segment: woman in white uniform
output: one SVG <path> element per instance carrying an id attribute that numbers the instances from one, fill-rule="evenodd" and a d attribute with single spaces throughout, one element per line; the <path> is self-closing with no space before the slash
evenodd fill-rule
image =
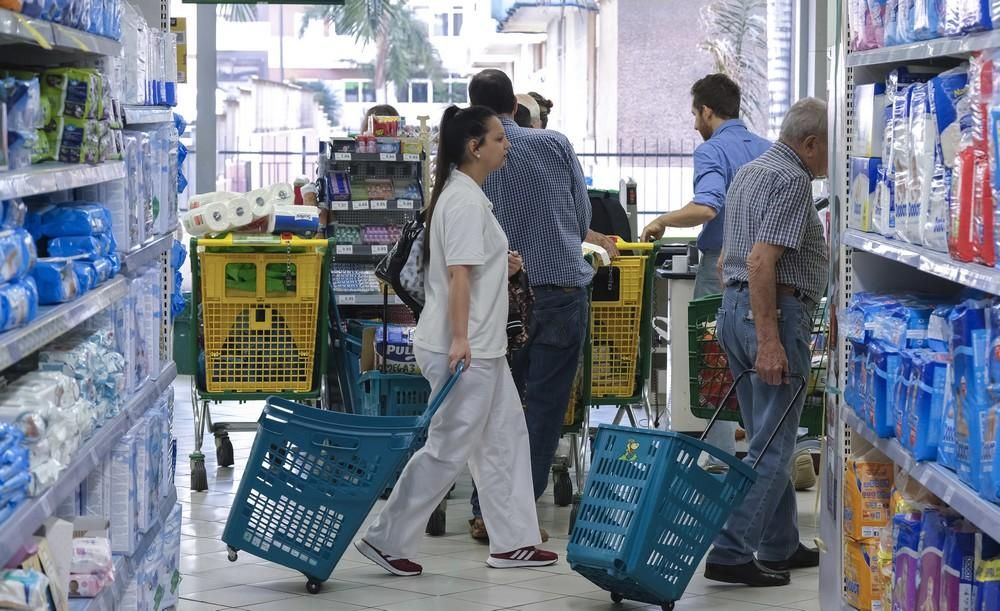
<path id="1" fill-rule="evenodd" d="M 490 532 L 490 554 L 486 564 L 495 568 L 542 566 L 556 563 L 558 555 L 535 547 L 540 541 L 531 474 L 529 442 L 519 397 L 506 360 L 508 305 L 508 277 L 520 269 L 520 256 L 508 251 L 508 240 L 492 213 L 492 205 L 481 189 L 486 178 L 504 164 L 509 146 L 501 122 L 492 110 L 476 106 L 463 110 L 453 106 L 446 110 L 441 123 L 434 189 L 425 213 L 427 254 L 425 272 L 426 304 L 417 326 L 414 340 L 416 360 L 436 395 L 462 361 L 465 371 L 431 421 L 426 443 L 409 461 L 381 512 L 357 546 L 360 552 L 390 573 L 403 576 L 420 575 L 422 567 L 409 559 L 415 557 L 427 521 L 467 463 L 479 487 L 483 513 Z"/>

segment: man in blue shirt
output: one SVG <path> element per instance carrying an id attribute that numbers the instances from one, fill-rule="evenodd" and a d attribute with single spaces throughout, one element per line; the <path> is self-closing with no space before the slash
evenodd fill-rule
<path id="1" fill-rule="evenodd" d="M 698 298 L 723 292 L 717 267 L 723 246 L 724 216 L 724 203 L 729 186 L 739 169 L 765 152 L 772 145 L 769 141 L 751 133 L 740 119 L 741 93 L 739 86 L 724 74 L 712 74 L 701 79 L 692 86 L 692 113 L 695 118 L 695 128 L 706 141 L 694 151 L 694 197 L 681 209 L 662 215 L 647 225 L 642 232 L 642 241 L 661 238 L 667 227 L 685 228 L 703 225 L 697 243 L 701 252 L 700 263 L 695 280 L 694 297 Z M 719 421 L 711 431 L 706 441 L 734 455 L 736 423 Z M 721 468 L 720 463 L 709 463 L 710 468 Z"/>
<path id="2" fill-rule="evenodd" d="M 589 229 L 592 209 L 582 169 L 568 138 L 555 131 L 519 127 L 512 118 L 518 103 L 508 76 L 499 70 L 486 70 L 474 76 L 469 87 L 471 105 L 487 106 L 499 114 L 510 145 L 505 166 L 491 175 L 482 188 L 494 206 L 494 213 L 508 237 L 510 249 L 521 254 L 534 294 L 527 345 L 512 356 L 512 373 L 525 402 L 525 414 L 529 436 L 535 498 L 544 494 L 576 373 L 589 316 L 588 287 L 594 270 L 584 259 L 581 244 L 585 241 L 604 247 L 613 256 L 618 255 L 612 240 Z M 475 518 L 469 524 L 473 538 L 487 537 L 479 512 L 478 498 L 474 493 L 472 503 Z"/>

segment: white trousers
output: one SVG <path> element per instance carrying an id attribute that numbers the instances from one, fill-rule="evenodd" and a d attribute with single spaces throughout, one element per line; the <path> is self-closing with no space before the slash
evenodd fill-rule
<path id="1" fill-rule="evenodd" d="M 528 435 L 520 400 L 506 358 L 474 359 L 432 418 L 426 443 L 408 462 L 383 509 L 364 536 L 365 540 L 383 553 L 398 558 L 415 558 L 428 520 L 467 463 L 479 490 L 483 517 L 489 531 L 491 554 L 503 553 L 541 544 L 532 481 Z M 432 396 L 437 394 L 450 377 L 448 355 L 415 349 L 416 360 L 431 386 Z"/>

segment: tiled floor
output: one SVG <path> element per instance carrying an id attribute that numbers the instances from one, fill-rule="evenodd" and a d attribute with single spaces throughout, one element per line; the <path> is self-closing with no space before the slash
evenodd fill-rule
<path id="1" fill-rule="evenodd" d="M 626 601 L 621 605 L 612 605 L 608 594 L 573 572 L 564 561 L 570 508 L 556 508 L 549 494 L 538 503 L 540 523 L 553 536 L 544 547 L 561 554 L 560 563 L 546 568 L 497 570 L 485 566 L 488 548 L 468 538 L 466 522 L 472 514 L 467 501 L 471 485 L 467 475 L 459 482 L 448 509 L 447 536 L 425 539 L 418 561 L 424 566 L 425 574 L 414 578 L 392 577 L 370 563 L 352 548 L 348 550 L 319 595 L 306 594 L 304 576 L 242 552 L 234 565 L 227 560 L 226 547 L 220 539 L 253 439 L 253 434 L 232 434 L 237 467 L 228 469 L 217 469 L 212 436 L 207 436 L 203 447 L 210 485 L 207 492 L 191 492 L 188 455 L 193 448 L 193 429 L 188 378 L 180 377 L 176 383 L 175 431 L 179 441 L 177 468 L 178 497 L 184 505 L 182 574 L 180 611 L 213 611 L 232 608 L 253 611 L 354 611 L 362 609 L 389 611 L 489 611 L 500 609 L 531 611 L 591 611 L 619 609 L 660 609 Z M 750 611 L 762 609 L 818 610 L 818 571 L 796 572 L 790 587 L 757 590 L 706 582 L 699 571 L 676 606 L 677 611 Z M 815 493 L 809 492 L 799 496 L 803 538 L 809 542 L 816 535 Z M 254 421 L 260 406 L 226 404 L 212 410 L 217 420 Z"/>

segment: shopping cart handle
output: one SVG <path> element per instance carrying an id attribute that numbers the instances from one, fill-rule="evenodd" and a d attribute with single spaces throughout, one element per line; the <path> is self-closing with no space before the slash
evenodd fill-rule
<path id="1" fill-rule="evenodd" d="M 420 417 L 419 424 L 420 428 L 426 428 L 429 424 L 434 415 L 453 388 L 466 368 L 464 361 L 459 361 L 456 366 L 456 369 L 444 386 L 431 400 L 427 408 Z"/>
<path id="2" fill-rule="evenodd" d="M 236 238 L 231 233 L 217 238 L 197 238 L 198 246 L 228 247 L 237 246 L 259 246 L 278 245 L 309 248 L 321 248 L 329 245 L 328 239 L 306 239 L 293 236 L 289 238 L 276 235 L 258 235 L 252 234 L 242 235 Z"/>
<path id="3" fill-rule="evenodd" d="M 658 245 L 654 242 L 627 242 L 617 237 L 615 239 L 616 245 L 619 250 L 642 250 L 651 251 Z"/>

